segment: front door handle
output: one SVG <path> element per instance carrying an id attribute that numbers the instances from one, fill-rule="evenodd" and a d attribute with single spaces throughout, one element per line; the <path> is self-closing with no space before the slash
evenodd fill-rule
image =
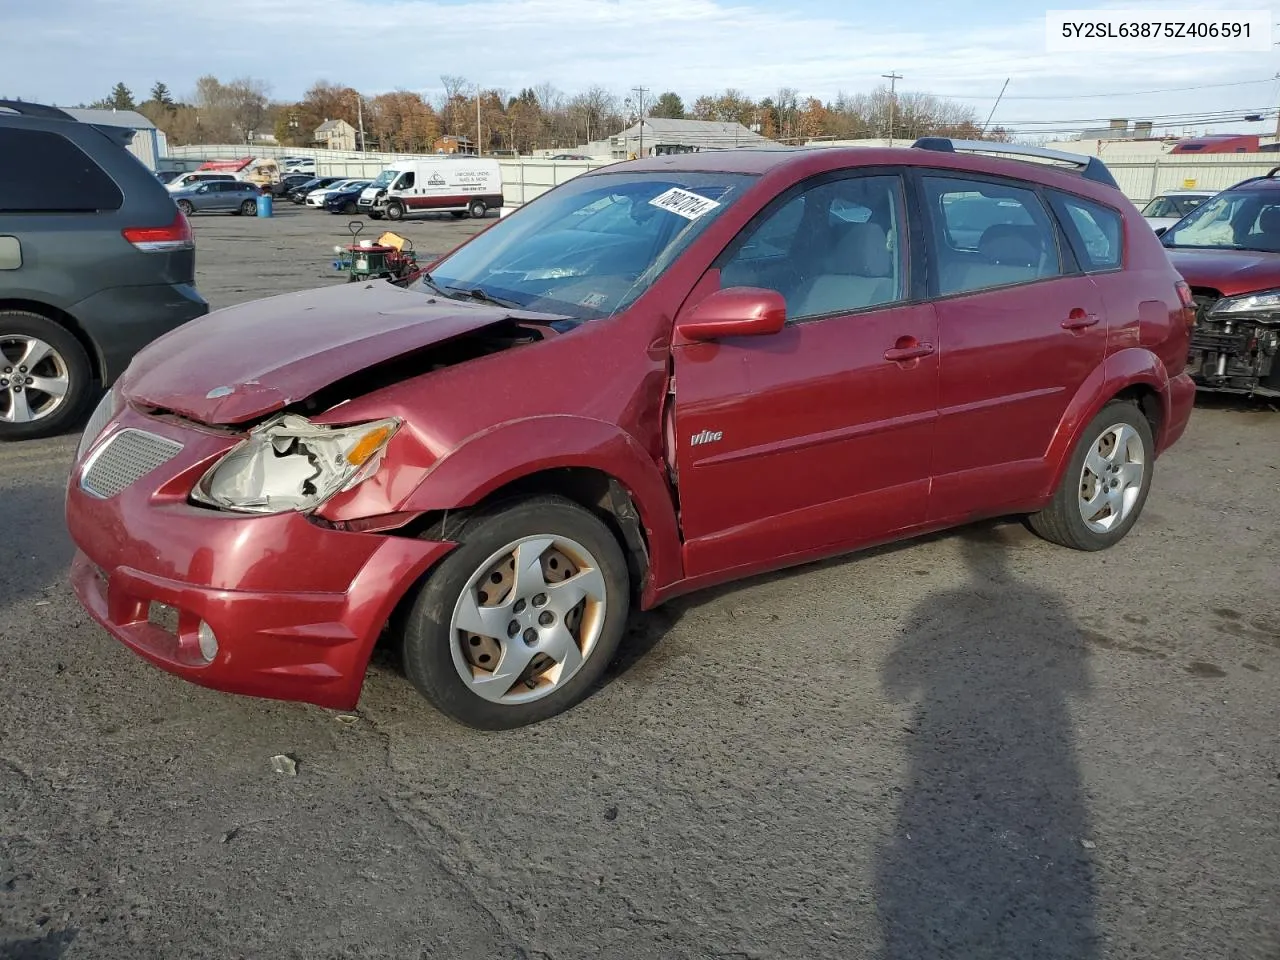
<path id="1" fill-rule="evenodd" d="M 915 337 L 905 336 L 899 338 L 894 347 L 885 351 L 884 356 L 885 360 L 895 362 L 908 361 L 921 358 L 933 354 L 935 349 L 932 343 L 917 341 Z"/>
<path id="2" fill-rule="evenodd" d="M 1071 330 L 1077 330 L 1087 328 L 1096 325 L 1100 319 L 1097 314 L 1088 313 L 1084 310 L 1080 308 L 1074 308 L 1069 314 L 1067 319 L 1063 321 L 1061 325 L 1064 329 Z"/>

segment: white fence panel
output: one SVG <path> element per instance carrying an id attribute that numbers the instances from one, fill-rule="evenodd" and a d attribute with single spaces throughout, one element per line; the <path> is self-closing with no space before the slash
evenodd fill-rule
<path id="1" fill-rule="evenodd" d="M 1251 176 L 1263 174 L 1280 165 L 1280 154 L 1230 154 L 1210 155 L 1166 154 L 1156 157 L 1128 155 L 1103 158 L 1125 194 L 1139 207 L 1162 191 L 1186 187 L 1221 190 Z M 440 155 L 420 155 L 389 153 L 349 153 L 321 149 L 226 144 L 168 147 L 170 158 L 230 159 L 248 156 L 275 157 L 291 156 L 315 158 L 318 175 L 371 178 L 394 161 L 412 158 L 423 159 Z M 516 207 L 583 173 L 618 161 L 599 159 L 580 161 L 498 157 L 503 173 L 505 202 Z"/>

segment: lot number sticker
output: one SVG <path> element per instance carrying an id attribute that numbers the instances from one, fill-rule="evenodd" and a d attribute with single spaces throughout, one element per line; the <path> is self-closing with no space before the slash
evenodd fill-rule
<path id="1" fill-rule="evenodd" d="M 718 202 L 679 188 L 672 188 L 649 201 L 650 204 L 678 215 L 692 221 L 697 219 L 719 206 Z"/>

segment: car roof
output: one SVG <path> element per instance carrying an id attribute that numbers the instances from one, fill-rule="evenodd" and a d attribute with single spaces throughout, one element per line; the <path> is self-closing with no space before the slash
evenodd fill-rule
<path id="1" fill-rule="evenodd" d="M 971 141 L 956 141 L 956 153 L 936 146 L 872 147 L 751 147 L 649 157 L 607 165 L 580 175 L 590 177 L 622 172 L 694 172 L 750 174 L 764 176 L 792 171 L 796 179 L 848 167 L 915 166 L 1010 177 L 1058 187 L 1113 200 L 1118 190 L 1102 162 L 1092 158 L 1012 146 L 996 142 L 982 145 L 988 153 L 969 152 Z M 1018 157 L 1015 153 L 1046 160 L 1068 158 L 1081 168 L 1080 172 L 1056 164 Z M 922 140 L 921 144 L 945 143 L 949 141 Z"/>

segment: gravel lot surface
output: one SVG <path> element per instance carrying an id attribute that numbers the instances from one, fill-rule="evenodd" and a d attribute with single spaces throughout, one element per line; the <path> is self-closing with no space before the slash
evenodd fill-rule
<path id="1" fill-rule="evenodd" d="M 605 686 L 569 715 L 517 733 L 484 735 L 455 726 L 425 707 L 388 655 L 374 663 L 359 710 L 352 714 L 211 693 L 154 670 L 89 622 L 64 583 L 71 550 L 60 510 L 74 436 L 0 448 L 0 958 L 398 958 L 851 958 L 1275 960 L 1280 956 L 1280 414 L 1260 405 L 1203 402 L 1183 442 L 1159 464 L 1147 511 L 1132 535 L 1106 554 L 1077 554 L 1042 543 L 1016 524 L 988 524 L 689 597 L 638 620 Z M 330 262 L 348 218 L 278 206 L 272 220 L 196 217 L 200 286 L 216 306 L 336 281 Z M 423 252 L 443 252 L 485 224 L 444 218 L 401 226 Z M 294 757 L 296 776 L 273 772 L 272 756 Z"/>

